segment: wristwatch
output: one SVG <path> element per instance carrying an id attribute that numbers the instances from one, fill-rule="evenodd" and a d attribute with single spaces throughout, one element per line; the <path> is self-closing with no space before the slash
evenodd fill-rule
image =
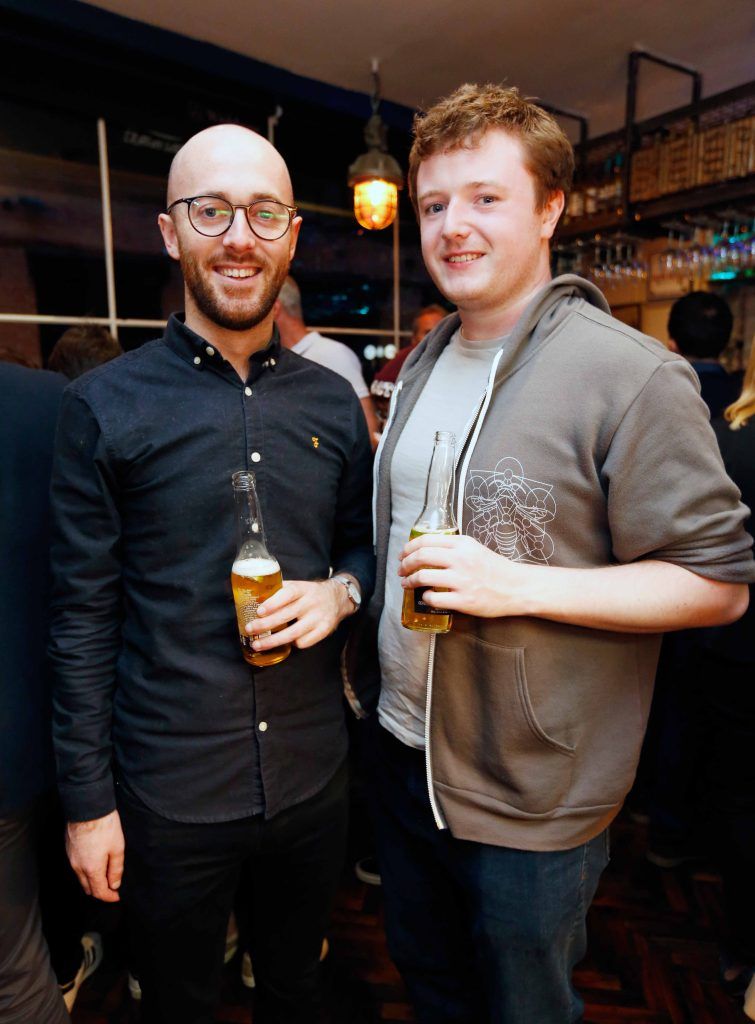
<path id="1" fill-rule="evenodd" d="M 362 598 L 358 585 L 353 581 L 351 577 L 344 575 L 336 575 L 331 578 L 344 586 L 349 598 L 352 602 L 358 611 L 361 606 Z"/>

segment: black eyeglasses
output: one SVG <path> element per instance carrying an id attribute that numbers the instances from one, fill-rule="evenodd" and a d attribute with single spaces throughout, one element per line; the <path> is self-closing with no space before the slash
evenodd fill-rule
<path id="1" fill-rule="evenodd" d="M 222 197 L 210 195 L 177 199 L 166 210 L 169 215 L 174 207 L 185 202 L 187 206 L 190 225 L 200 234 L 211 237 L 220 236 L 230 229 L 237 209 L 245 210 L 247 221 L 252 232 L 262 240 L 275 240 L 281 238 L 288 230 L 298 209 L 277 201 L 266 199 L 257 200 L 247 205 L 231 203 Z"/>

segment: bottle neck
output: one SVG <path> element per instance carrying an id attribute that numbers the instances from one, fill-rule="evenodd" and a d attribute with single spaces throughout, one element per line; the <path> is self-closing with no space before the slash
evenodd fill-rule
<path id="1" fill-rule="evenodd" d="M 424 507 L 415 525 L 415 529 L 422 532 L 457 531 L 453 508 L 454 490 L 454 462 L 455 448 L 454 444 L 446 441 L 438 441 L 435 445 L 428 475 Z"/>
<path id="2" fill-rule="evenodd" d="M 249 558 L 270 558 L 266 542 L 260 507 L 254 486 L 245 487 L 234 487 L 234 495 L 236 507 L 237 547 L 238 557 Z"/>

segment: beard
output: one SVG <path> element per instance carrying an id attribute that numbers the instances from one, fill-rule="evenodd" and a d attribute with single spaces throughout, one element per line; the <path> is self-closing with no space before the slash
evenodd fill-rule
<path id="1" fill-rule="evenodd" d="M 212 270 L 204 270 L 198 259 L 192 254 L 180 248 L 180 264 L 185 284 L 197 307 L 208 320 L 225 329 L 241 332 L 249 330 L 259 324 L 270 314 L 290 267 L 290 258 L 277 263 L 267 262 L 255 279 L 262 284 L 262 291 L 246 300 L 226 298 L 214 285 Z M 231 262 L 226 258 L 224 262 Z"/>

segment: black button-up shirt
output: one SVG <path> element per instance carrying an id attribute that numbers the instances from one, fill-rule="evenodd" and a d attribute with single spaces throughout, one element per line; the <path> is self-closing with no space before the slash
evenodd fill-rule
<path id="1" fill-rule="evenodd" d="M 69 820 L 87 820 L 108 814 L 115 806 L 113 770 L 153 811 L 179 821 L 221 821 L 263 812 L 269 817 L 317 792 L 329 781 L 345 754 L 346 742 L 339 659 L 343 638 L 341 630 L 310 649 L 296 650 L 281 664 L 255 671 L 242 660 L 230 583 L 236 543 L 231 474 L 243 468 L 254 470 L 270 552 L 279 560 L 284 578 L 316 580 L 342 570 L 357 576 L 366 600 L 375 581 L 370 525 L 371 451 L 362 409 L 349 383 L 332 372 L 281 347 L 276 337 L 252 359 L 245 383 L 217 351 L 174 316 L 163 337 L 90 372 L 66 388 L 58 431 L 52 489 L 55 528 L 52 552 L 54 579 L 51 652 L 56 671 L 54 727 L 61 793 Z"/>

